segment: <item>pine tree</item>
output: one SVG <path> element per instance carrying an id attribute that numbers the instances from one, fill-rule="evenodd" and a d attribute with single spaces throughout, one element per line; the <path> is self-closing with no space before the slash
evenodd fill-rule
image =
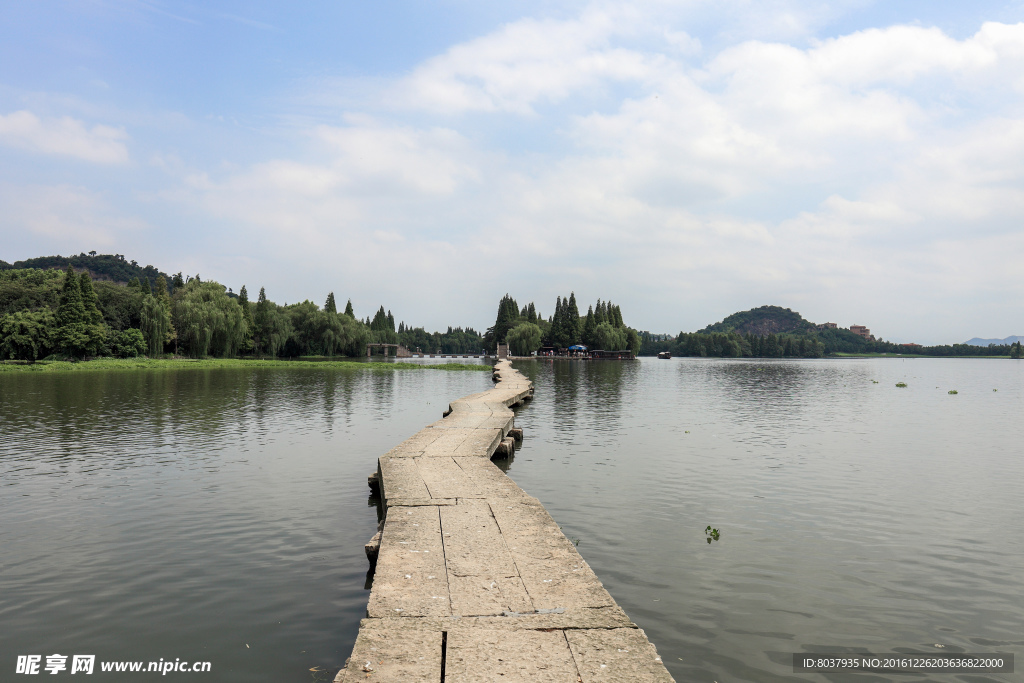
<path id="1" fill-rule="evenodd" d="M 335 301 L 334 293 L 330 292 L 327 298 L 326 302 L 324 306 L 324 311 L 328 313 L 335 314 L 337 313 L 337 309 Z"/>
<path id="2" fill-rule="evenodd" d="M 267 299 L 265 292 L 265 288 L 261 287 L 254 313 L 254 349 L 257 354 L 262 354 L 268 346 L 272 323 L 270 307 L 270 303 Z"/>
<path id="3" fill-rule="evenodd" d="M 582 337 L 585 345 L 592 347 L 595 343 L 595 332 L 597 324 L 595 318 L 593 306 L 589 306 L 587 315 L 584 322 Z"/>
<path id="4" fill-rule="evenodd" d="M 344 315 L 348 316 L 354 320 L 355 318 L 354 314 L 354 310 L 352 306 L 351 300 L 350 298 L 347 302 L 345 310 Z"/>
<path id="5" fill-rule="evenodd" d="M 569 345 L 576 344 L 581 341 L 582 329 L 579 312 L 574 292 L 571 292 L 570 297 L 566 305 L 564 321 L 564 329 Z"/>
<path id="6" fill-rule="evenodd" d="M 252 351 L 254 346 L 255 330 L 255 317 L 253 311 L 253 307 L 248 298 L 247 289 L 244 284 L 240 290 L 237 302 L 242 310 L 243 319 L 245 326 L 245 332 L 241 346 L 241 350 L 245 352 Z"/>
<path id="7" fill-rule="evenodd" d="M 98 299 L 92 284 L 91 279 L 87 271 L 82 273 L 79 279 L 79 285 L 82 296 L 82 302 L 85 313 L 85 321 L 91 325 L 98 325 L 102 323 L 103 319 L 102 314 L 98 307 Z"/>

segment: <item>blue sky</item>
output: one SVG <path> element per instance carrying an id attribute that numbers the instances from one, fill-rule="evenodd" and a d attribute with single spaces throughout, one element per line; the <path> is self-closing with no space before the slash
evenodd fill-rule
<path id="1" fill-rule="evenodd" d="M 0 3 L 0 258 L 10 261 L 54 253 L 115 252 L 171 272 L 182 270 L 285 302 L 349 297 L 361 316 L 383 304 L 410 325 L 488 327 L 504 292 L 549 314 L 556 296 L 574 290 L 579 300 L 613 299 L 634 327 L 665 332 L 692 331 L 736 311 L 768 303 L 791 307 L 813 321 L 865 325 L 887 340 L 935 343 L 1022 334 L 1024 251 L 1024 7 L 1021 3 L 716 1 L 619 3 L 323 2 L 319 3 L 79 1 Z"/>

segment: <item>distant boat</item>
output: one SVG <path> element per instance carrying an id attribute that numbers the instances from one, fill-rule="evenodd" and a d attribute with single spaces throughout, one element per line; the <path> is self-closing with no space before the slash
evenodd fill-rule
<path id="1" fill-rule="evenodd" d="M 657 357 L 660 359 L 671 359 L 671 352 L 667 351 L 663 351 L 658 353 Z"/>

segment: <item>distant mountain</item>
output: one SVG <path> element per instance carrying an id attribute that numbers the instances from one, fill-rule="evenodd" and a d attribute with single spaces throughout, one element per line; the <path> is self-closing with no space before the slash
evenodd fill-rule
<path id="1" fill-rule="evenodd" d="M 141 266 L 134 260 L 129 261 L 121 254 L 97 254 L 92 251 L 89 255 L 84 253 L 77 256 L 47 256 L 18 261 L 12 264 L 0 260 L 0 270 L 36 268 L 45 270 L 54 269 L 65 270 L 69 263 L 77 270 L 88 270 L 92 279 L 107 280 L 126 284 L 133 279 L 149 280 L 151 285 L 155 284 L 157 278 L 162 275 L 170 282 L 170 276 L 151 265 Z"/>
<path id="2" fill-rule="evenodd" d="M 1024 342 L 1024 336 L 1009 336 L 1003 339 L 991 339 L 973 338 L 964 343 L 967 345 L 985 347 L 992 345 L 1008 345 L 1017 342 Z"/>
<path id="3" fill-rule="evenodd" d="M 735 332 L 744 335 L 750 333 L 759 336 L 771 334 L 796 334 L 809 332 L 815 328 L 814 324 L 802 318 L 800 314 L 788 308 L 766 305 L 746 311 L 735 313 L 727 317 L 722 321 L 708 326 L 698 332 L 705 334 Z"/>

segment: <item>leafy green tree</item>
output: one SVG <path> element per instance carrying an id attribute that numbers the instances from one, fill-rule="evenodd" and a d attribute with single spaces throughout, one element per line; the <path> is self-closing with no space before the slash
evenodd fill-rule
<path id="1" fill-rule="evenodd" d="M 37 311 L 21 311 L 0 316 L 0 358 L 5 359 L 34 361 L 49 354 L 54 321 L 54 315 L 48 308 Z"/>
<path id="2" fill-rule="evenodd" d="M 615 328 L 609 322 L 602 322 L 596 326 L 595 333 L 595 343 L 598 349 L 611 351 L 624 350 L 628 348 L 628 345 L 625 331 L 619 328 Z"/>
<path id="3" fill-rule="evenodd" d="M 171 328 L 171 319 L 169 306 L 162 297 L 147 295 L 143 301 L 141 316 L 141 328 L 140 332 L 143 336 L 145 344 L 144 351 L 151 357 L 161 356 Z"/>
<path id="4" fill-rule="evenodd" d="M 1022 355 L 1021 341 L 1017 341 L 1010 345 L 1010 358 L 1015 359 L 1021 359 Z"/>
<path id="5" fill-rule="evenodd" d="M 354 320 L 355 319 L 353 305 L 350 298 L 347 302 L 344 314 Z"/>
<path id="6" fill-rule="evenodd" d="M 27 310 L 38 310 L 43 308 L 56 309 L 59 304 L 59 296 L 64 279 L 61 271 L 30 269 L 0 271 L 0 315 Z"/>
<path id="7" fill-rule="evenodd" d="M 582 334 L 583 344 L 589 347 L 594 347 L 595 341 L 595 334 L 597 323 L 594 313 L 593 306 L 590 306 L 586 317 L 584 321 Z"/>
<path id="8" fill-rule="evenodd" d="M 142 331 L 133 328 L 115 332 L 111 337 L 110 349 L 112 354 L 119 358 L 128 358 L 140 356 L 146 352 L 147 344 Z M 146 299 L 154 299 L 151 295 Z"/>
<path id="9" fill-rule="evenodd" d="M 242 311 L 236 300 L 227 296 L 225 287 L 213 281 L 203 282 L 197 277 L 189 281 L 182 289 L 176 290 L 172 302 L 171 313 L 172 321 L 177 333 L 178 343 L 189 356 L 200 358 L 205 356 L 228 357 L 236 355 L 245 338 L 245 323 Z"/>
<path id="10" fill-rule="evenodd" d="M 540 348 L 541 342 L 541 330 L 537 325 L 527 322 L 519 324 L 507 333 L 506 338 L 511 354 L 518 356 L 527 356 Z"/>
<path id="11" fill-rule="evenodd" d="M 330 292 L 328 295 L 326 302 L 324 306 L 324 312 L 332 314 L 336 314 L 337 310 L 334 293 Z"/>

